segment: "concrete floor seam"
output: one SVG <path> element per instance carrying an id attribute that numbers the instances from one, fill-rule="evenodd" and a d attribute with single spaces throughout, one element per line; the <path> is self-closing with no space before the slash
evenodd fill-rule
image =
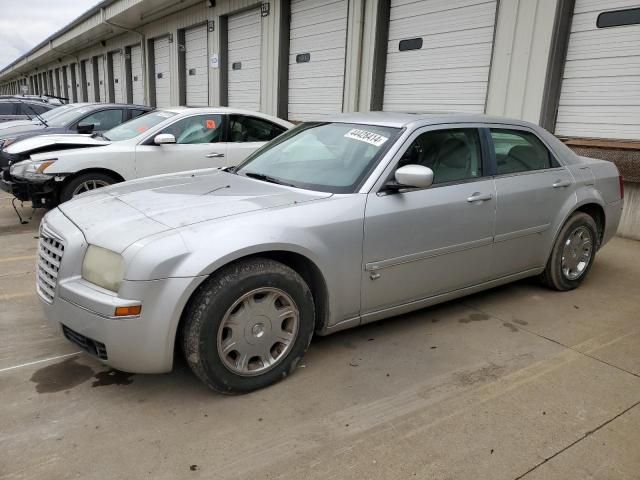
<path id="1" fill-rule="evenodd" d="M 598 431 L 618 418 L 627 413 L 640 404 L 640 400 L 632 405 L 597 427 L 593 429 L 588 431 L 581 437 L 576 440 L 570 444 L 563 448 L 541 462 L 537 464 L 529 470 L 521 475 L 515 478 L 514 480 L 520 480 L 554 458 L 563 453 Z"/>
<path id="2" fill-rule="evenodd" d="M 518 329 L 556 344 L 562 347 L 594 360 L 611 367 L 638 378 L 640 378 L 640 375 L 608 362 L 582 351 L 576 349 L 563 343 L 543 335 L 530 330 L 518 324 Z M 466 306 L 479 312 L 490 316 L 502 322 L 507 322 L 507 321 L 493 314 L 484 311 L 470 304 L 461 302 Z"/>

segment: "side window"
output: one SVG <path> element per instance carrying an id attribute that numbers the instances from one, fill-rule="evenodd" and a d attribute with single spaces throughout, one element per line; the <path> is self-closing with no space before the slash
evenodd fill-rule
<path id="1" fill-rule="evenodd" d="M 14 103 L 12 102 L 1 102 L 0 105 L 0 115 L 13 115 L 14 113 Z"/>
<path id="2" fill-rule="evenodd" d="M 89 115 L 78 122 L 80 124 L 94 124 L 94 131 L 105 131 L 121 124 L 123 120 L 123 110 L 114 109 L 97 112 Z"/>
<path id="3" fill-rule="evenodd" d="M 210 115 L 198 115 L 187 117 L 177 121 L 164 129 L 161 133 L 174 135 L 177 144 L 191 144 L 216 143 L 221 140 L 222 125 L 222 115 L 212 114 Z"/>
<path id="4" fill-rule="evenodd" d="M 525 131 L 501 129 L 491 129 L 491 135 L 495 149 L 497 166 L 497 175 L 545 169 L 559 166 L 547 148 L 535 134 Z"/>
<path id="5" fill-rule="evenodd" d="M 229 126 L 229 142 L 266 142 L 271 140 L 283 133 L 286 129 L 280 126 L 259 118 L 247 116 L 231 115 Z"/>
<path id="6" fill-rule="evenodd" d="M 399 162 L 398 167 L 411 164 L 423 165 L 432 169 L 434 173 L 434 184 L 468 180 L 482 176 L 482 160 L 480 139 L 477 129 L 458 129 L 430 131 L 419 135 L 405 152 Z"/>

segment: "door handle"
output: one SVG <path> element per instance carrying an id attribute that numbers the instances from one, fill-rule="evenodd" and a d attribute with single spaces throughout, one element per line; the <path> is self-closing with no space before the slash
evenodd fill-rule
<path id="1" fill-rule="evenodd" d="M 206 155 L 206 158 L 222 158 L 225 156 L 224 153 L 215 153 L 215 152 Z"/>
<path id="2" fill-rule="evenodd" d="M 492 194 L 488 193 L 484 194 L 477 192 L 468 197 L 466 201 L 470 203 L 482 201 L 487 201 L 492 199 Z"/>
<path id="3" fill-rule="evenodd" d="M 558 180 L 551 186 L 554 188 L 562 188 L 567 187 L 571 185 L 571 182 L 567 180 Z"/>

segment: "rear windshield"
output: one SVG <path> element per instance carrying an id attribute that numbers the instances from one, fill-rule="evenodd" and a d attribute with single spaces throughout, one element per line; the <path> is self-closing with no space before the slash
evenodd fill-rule
<path id="1" fill-rule="evenodd" d="M 116 141 L 128 140 L 143 134 L 150 129 L 176 115 L 174 112 L 160 111 L 153 111 L 124 123 L 104 133 L 103 135 L 107 140 Z"/>

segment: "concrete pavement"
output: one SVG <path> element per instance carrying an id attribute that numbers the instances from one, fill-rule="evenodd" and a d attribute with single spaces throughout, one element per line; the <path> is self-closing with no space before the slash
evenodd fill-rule
<path id="1" fill-rule="evenodd" d="M 45 324 L 32 285 L 38 214 L 31 225 L 20 226 L 6 196 L 0 198 L 0 479 L 143 479 L 205 478 L 210 479 L 528 479 L 640 479 L 640 242 L 616 238 L 600 252 L 585 284 L 576 291 L 561 293 L 546 290 L 534 281 L 524 281 L 400 317 L 315 340 L 296 374 L 276 386 L 241 397 L 224 397 L 206 390 L 181 361 L 172 373 L 164 375 L 131 375 L 109 370 L 74 347 Z"/>

